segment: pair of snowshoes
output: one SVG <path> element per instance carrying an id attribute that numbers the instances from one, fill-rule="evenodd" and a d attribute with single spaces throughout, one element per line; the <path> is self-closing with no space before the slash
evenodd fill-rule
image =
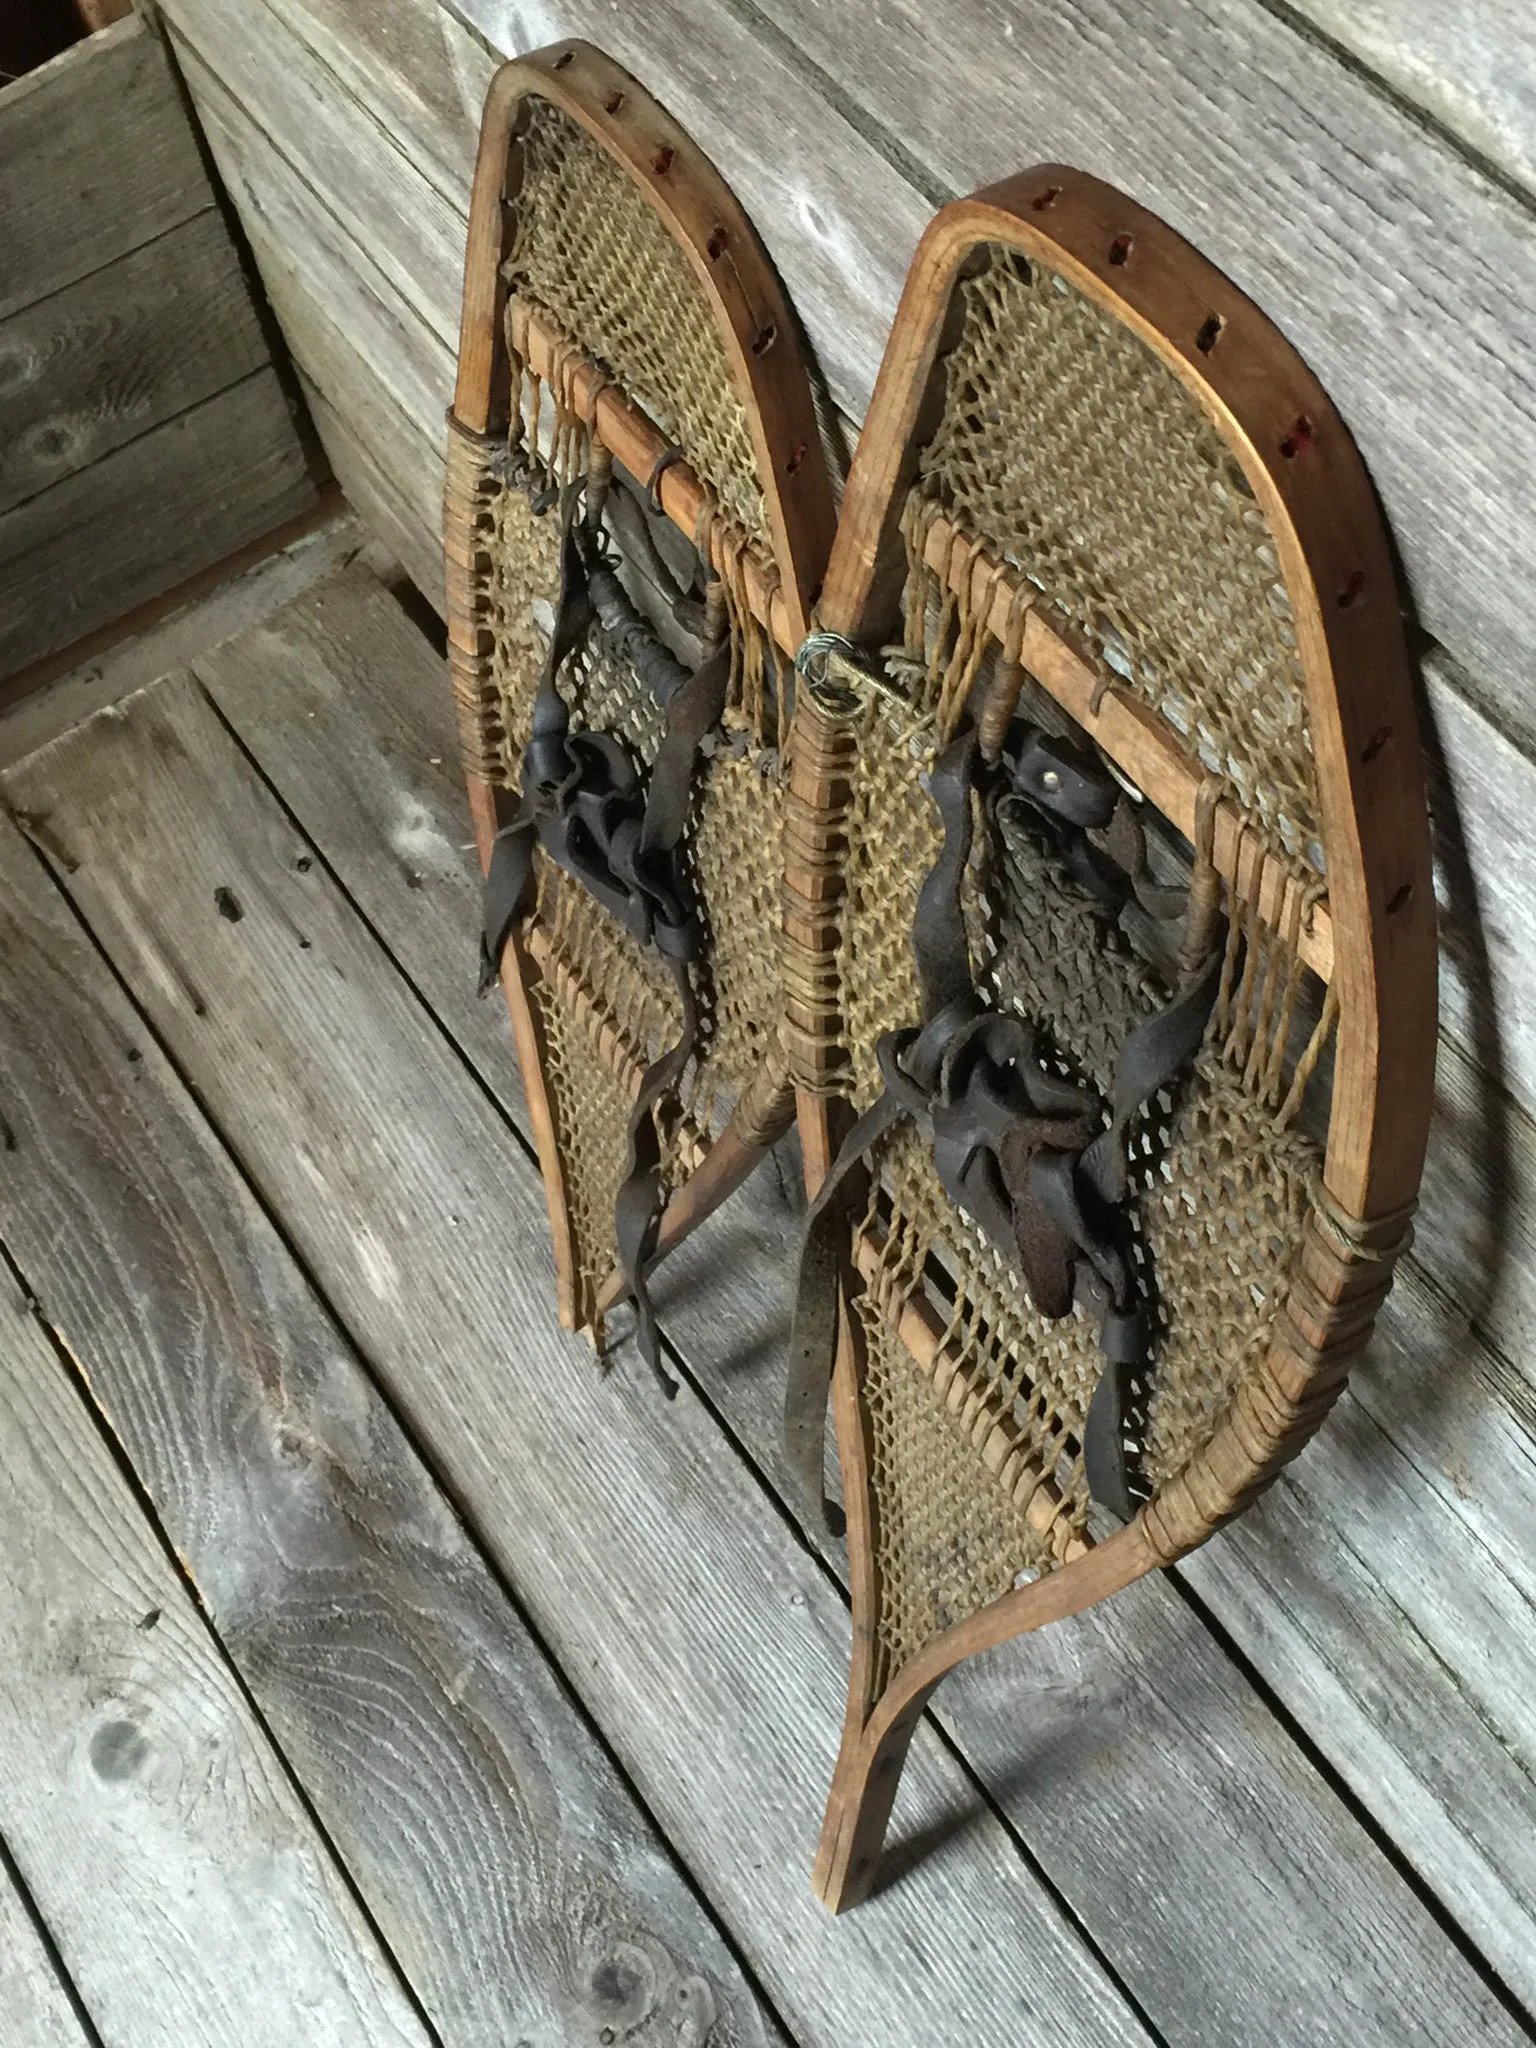
<path id="1" fill-rule="evenodd" d="M 943 208 L 918 247 L 839 512 L 795 324 L 747 217 L 680 127 L 600 52 L 572 42 L 506 67 L 492 85 L 476 178 L 446 500 L 451 659 L 486 883 L 481 975 L 509 998 L 548 1197 L 562 1320 L 601 1341 L 608 1311 L 632 1302 L 641 1350 L 670 1390 L 648 1294 L 655 1265 L 798 1123 L 810 1207 L 785 1392 L 789 1451 L 810 1500 L 849 1540 L 855 1643 L 848 1718 L 817 1866 L 816 1889 L 836 1909 L 868 1890 L 910 1732 L 937 1681 L 969 1653 L 1079 1609 L 1184 1553 L 1246 1505 L 1317 1427 L 1367 1336 L 1407 1232 L 1428 1130 L 1435 1031 L 1435 924 L 1416 730 L 1389 554 L 1362 464 L 1324 393 L 1266 318 L 1169 228 L 1091 177 L 1048 166 Z M 822 1499 L 828 1404 L 835 1414 L 842 1505 Z"/>

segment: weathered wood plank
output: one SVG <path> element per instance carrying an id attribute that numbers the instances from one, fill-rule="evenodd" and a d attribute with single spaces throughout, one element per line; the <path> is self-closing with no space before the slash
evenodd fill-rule
<path id="1" fill-rule="evenodd" d="M 451 395 L 456 346 L 420 318 L 385 270 L 362 252 L 347 228 L 188 49 L 182 59 L 219 172 L 241 212 L 269 294 L 296 359 L 313 373 L 318 352 L 307 337 L 317 321 L 336 331 L 357 356 L 373 366 L 371 379 L 412 419 L 441 427 Z M 462 224 L 443 242 L 435 269 L 444 298 L 455 296 L 454 275 L 462 272 Z M 399 197 L 419 196 L 429 190 L 419 177 L 395 188 Z M 369 246 L 383 256 L 385 237 L 374 229 Z"/>
<path id="2" fill-rule="evenodd" d="M 92 2048 L 70 1998 L 20 1896 L 0 1860 L 0 2011 L 5 2013 L 9 2039 L 16 2048 Z"/>
<path id="3" fill-rule="evenodd" d="M 442 609 L 441 520 L 444 420 L 453 382 L 454 352 L 358 244 L 189 47 L 180 44 L 182 62 L 222 177 L 239 207 L 273 307 L 303 382 L 323 443 L 343 488 L 435 604 Z M 446 284 L 462 266 L 463 219 L 429 267 L 443 324 L 456 316 Z M 385 161 L 394 206 L 412 214 L 428 193 L 423 180 Z M 384 146 L 377 130 L 344 131 L 339 152 L 354 166 L 367 166 Z M 368 223 L 369 245 L 389 264 L 373 208 L 362 206 L 348 216 L 352 224 Z M 324 166 L 303 148 L 304 127 L 295 132 L 307 172 L 321 176 Z M 306 53 L 296 44 L 274 52 L 284 66 L 301 62 Z"/>
<path id="4" fill-rule="evenodd" d="M 1364 1983 L 1356 1958 L 1402 1927 L 1403 1952 L 1372 1987 L 1375 2021 L 1357 1989 L 1351 2039 L 1412 2031 L 1391 1986 L 1419 1988 L 1424 1939 L 1372 1851 L 1178 1599 L 1151 1584 L 1093 1615 L 961 1671 L 938 1698 L 944 1723 L 1158 2025 L 1176 2039 L 1241 2039 L 1243 2019 L 1325 2038 L 1337 1981 Z M 353 572 L 317 589 L 201 672 L 227 717 L 490 1087 L 520 1116 L 521 1098 L 509 1032 L 472 997 L 468 960 L 479 886 L 453 762 L 453 719 L 431 655 Z M 1377 1736 L 1397 1778 L 1426 1772 L 1436 1795 L 1413 1785 L 1391 1804 L 1370 1789 L 1377 1747 L 1367 1743 L 1355 1772 L 1364 1797 L 1452 1907 L 1504 1928 L 1512 1955 L 1530 1943 L 1536 1892 L 1521 1768 L 1466 1710 L 1457 1644 L 1425 1641 L 1416 1652 L 1422 1697 L 1408 1728 Z M 794 1513 L 798 1498 L 779 1447 L 780 1374 L 800 1220 L 795 1169 L 761 1176 L 657 1277 L 668 1330 Z M 1454 1491 L 1501 1570 L 1521 1581 L 1519 1528 L 1529 1517 L 1530 1411 L 1485 1389 L 1493 1358 L 1455 1400 L 1445 1370 L 1462 1330 L 1443 1331 L 1411 1277 L 1395 1305 L 1362 1398 L 1417 1426 L 1405 1455 L 1455 1473 Z M 1450 1187 L 1424 1219 L 1426 1239 L 1466 1236 L 1466 1206 Z M 1418 1515 L 1412 1495 L 1397 1510 L 1428 1551 L 1441 1542 L 1437 1514 Z M 1510 1701 L 1536 1678 L 1521 1662 L 1491 1705 L 1500 1726 L 1511 1725 Z M 1326 1596 L 1380 1613 L 1372 1577 Z M 1495 1816 L 1471 1848 L 1454 1839 L 1455 1814 Z M 1477 1414 L 1499 1442 L 1496 1461 L 1464 1434 Z M 1460 1134 L 1460 1112 L 1437 1135 L 1442 1156 Z M 1536 1149 L 1526 1141 L 1524 1187 L 1536 1192 Z M 1272 1816 L 1262 1833 L 1237 1825 L 1235 1812 Z M 1449 1442 L 1461 1437 L 1475 1478 L 1457 1464 Z M 1294 1942 L 1275 1942 L 1275 1899 Z M 1150 1872 L 1141 1851 L 1151 1833 L 1160 1853 Z M 1378 1661 L 1389 1669 L 1404 1653 L 1384 1642 Z M 1328 1746 L 1326 1718 L 1304 1716 Z"/>
<path id="5" fill-rule="evenodd" d="M 362 244 L 391 286 L 433 328 L 441 342 L 456 348 L 468 186 L 453 204 L 419 171 L 402 178 L 402 151 L 411 152 L 412 141 L 387 136 L 339 86 L 330 70 L 261 3 L 233 11 L 216 0 L 172 0 L 173 45 L 204 125 L 219 130 L 214 153 L 221 177 L 231 187 L 256 179 L 254 201 L 235 195 L 244 217 L 254 211 L 271 241 L 338 232 L 333 220 Z M 288 175 L 277 197 L 259 176 L 274 150 Z M 301 217 L 308 210 L 332 217 L 307 228 Z M 216 120 L 210 117 L 206 92 L 216 79 Z M 220 139 L 235 156 L 239 177 L 231 176 Z M 303 181 L 295 191 L 292 166 Z"/>
<path id="6" fill-rule="evenodd" d="M 319 866 L 297 873 L 295 834 L 194 688 L 173 680 L 10 773 L 8 787 L 70 867 L 67 882 L 206 1104 L 431 1451 L 662 1827 L 723 1917 L 797 2041 L 905 2048 L 915 2039 L 1134 2042 L 1147 2037 L 952 1758 L 923 1732 L 904 1781 L 897 1829 L 942 1842 L 907 1878 L 842 1925 L 829 1920 L 806 1883 L 817 1810 L 841 1719 L 847 1612 L 819 1568 L 744 1470 L 708 1410 L 686 1390 L 670 1407 L 626 1375 L 599 1379 L 585 1351 L 553 1331 L 545 1224 L 536 1176 L 504 1123 Z M 213 905 L 214 883 L 233 889 L 245 914 L 233 923 Z"/>
<path id="7" fill-rule="evenodd" d="M 0 516 L 0 675 L 8 674 L 88 633 L 302 511 L 316 496 L 276 374 L 270 367 L 255 373 Z"/>
<path id="8" fill-rule="evenodd" d="M 1529 12 L 1522 0 L 1479 0 L 1475 7 L 1449 10 L 1429 0 L 1293 0 L 1297 12 L 1409 102 L 1422 109 L 1536 200 L 1536 44 L 1531 37 Z"/>
<path id="9" fill-rule="evenodd" d="M 350 210 L 344 228 L 302 175 L 274 148 L 188 44 L 177 45 L 223 180 L 238 206 L 328 455 L 343 488 L 438 608 L 442 608 L 441 515 L 443 421 L 452 388 L 454 353 L 443 332 L 453 330 L 464 227 L 462 216 L 427 268 L 435 308 L 427 318 L 352 237 L 357 228 L 384 266 L 393 263 L 368 206 Z M 385 180 L 393 209 L 430 219 L 434 194 L 342 97 L 327 102 L 327 119 L 340 130 L 339 151 L 361 171 L 360 184 Z M 274 22 L 268 28 L 281 64 L 300 64 L 308 54 Z M 323 176 L 323 165 L 298 129 L 293 139 L 304 174 Z M 204 27 L 208 19 L 193 8 L 188 16 Z"/>
<path id="10" fill-rule="evenodd" d="M 363 0 L 266 0 L 266 6 L 318 55 L 347 94 L 364 106 L 387 134 L 411 137 L 411 160 L 460 212 L 466 208 L 486 91 L 500 57 L 481 36 L 467 28 L 447 6 L 411 4 L 393 7 L 385 24 Z"/>
<path id="11" fill-rule="evenodd" d="M 723 2048 L 777 2042 L 720 1938 L 587 1729 L 350 1350 L 63 901 L 8 825 L 0 834 L 0 1063 L 6 1072 L 7 1172 L 0 1184 L 0 1236 L 87 1378 L 231 1655 L 424 2009 L 445 2040 L 494 2048 L 521 2037 L 596 2041 L 605 2026 L 638 2043 L 676 2043 L 685 2016 Z"/>
<path id="12" fill-rule="evenodd" d="M 1529 1110 L 1536 1110 L 1536 808 L 1536 764 L 1499 731 L 1453 684 L 1449 672 L 1431 667 L 1426 675 L 1428 702 L 1434 726 L 1434 750 L 1445 761 L 1431 800 L 1436 814 L 1442 933 L 1441 999 L 1445 1021 L 1485 1068 Z"/>
<path id="13" fill-rule="evenodd" d="M 301 370 L 300 383 L 313 420 L 335 474 L 348 500 L 441 615 L 446 607 L 440 532 L 443 450 L 422 438 L 398 410 L 376 395 L 364 421 L 343 412 Z M 368 379 L 345 381 L 342 403 L 371 389 Z M 401 480 L 411 486 L 408 498 Z"/>
<path id="14" fill-rule="evenodd" d="M 407 975 L 526 1136 L 529 1130 L 516 1051 L 503 1004 L 476 998 L 480 872 L 457 759 L 457 741 L 446 667 L 399 605 L 359 565 L 333 576 L 194 669 L 206 690 Z"/>
<path id="15" fill-rule="evenodd" d="M 1034 0 L 1001 14 L 974 0 L 932 11 L 915 5 L 828 9 L 811 0 L 768 0 L 745 15 L 725 1 L 665 0 L 639 11 L 580 0 L 469 0 L 457 10 L 509 54 L 571 33 L 592 35 L 686 120 L 753 216 L 809 330 L 840 403 L 861 417 L 924 203 L 971 189 L 1036 161 L 1068 161 L 1121 186 L 1185 233 L 1273 317 L 1328 387 L 1360 444 L 1386 506 L 1424 625 L 1494 688 L 1507 715 L 1536 733 L 1529 632 L 1536 539 L 1536 241 L 1528 209 L 1257 0 Z"/>
<path id="16" fill-rule="evenodd" d="M 0 92 L 0 222 L 4 223 L 0 284 L 0 318 L 74 282 L 211 205 L 213 195 L 162 48 L 136 16 L 87 39 Z"/>
<path id="17" fill-rule="evenodd" d="M 136 632 L 37 691 L 0 709 L 0 767 L 8 766 L 103 708 L 230 638 L 359 552 L 365 546 L 365 531 L 344 508 L 311 531 L 216 585 L 212 591 Z"/>
<path id="18" fill-rule="evenodd" d="M 1391 1454 L 1389 1440 L 1360 1402 L 1351 1402 L 1332 1417 L 1324 1454 L 1311 1453 L 1231 1533 L 1188 1560 L 1183 1574 L 1266 1675 L 1277 1696 L 1308 1725 L 1327 1728 L 1330 1757 L 1355 1792 L 1392 1815 L 1400 1845 L 1528 2010 L 1533 2002 L 1531 1898 L 1536 1871 L 1530 1824 L 1533 1795 L 1530 1701 L 1534 1675 L 1524 1654 L 1536 1617 L 1497 1559 L 1424 1473 Z"/>
<path id="19" fill-rule="evenodd" d="M 0 1827 L 84 2002 L 105 2038 L 143 2048 L 291 2047 L 299 2039 L 425 2047 L 425 2035 L 284 1771 L 32 1313 L 8 1276 L 0 1285 L 0 1629 L 6 1648 L 0 1659 Z"/>
<path id="20" fill-rule="evenodd" d="M 0 322 L 0 513 L 257 370 L 269 357 L 222 215 L 211 209 L 50 297 Z"/>

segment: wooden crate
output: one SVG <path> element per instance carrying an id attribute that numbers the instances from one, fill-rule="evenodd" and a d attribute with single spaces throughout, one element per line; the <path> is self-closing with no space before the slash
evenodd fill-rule
<path id="1" fill-rule="evenodd" d="M 308 507 L 316 492 L 250 291 L 163 45 L 137 16 L 92 36 L 0 91 L 0 217 L 6 224 L 0 276 L 0 678 L 10 676 L 176 585 Z"/>

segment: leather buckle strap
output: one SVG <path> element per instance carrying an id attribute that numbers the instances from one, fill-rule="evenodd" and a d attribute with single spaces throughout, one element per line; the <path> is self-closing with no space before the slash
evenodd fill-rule
<path id="1" fill-rule="evenodd" d="M 929 781 L 945 832 L 939 855 L 920 889 L 912 936 L 925 1017 L 920 1027 L 886 1034 L 876 1049 L 885 1091 L 851 1130 L 809 1214 L 791 1350 L 785 1421 L 789 1456 L 806 1495 L 838 1526 L 821 1484 L 825 1415 L 836 1345 L 839 1294 L 848 1274 L 853 1192 L 870 1149 L 904 1116 L 918 1121 L 930 1135 L 936 1173 L 946 1193 L 1018 1266 L 1036 1310 L 1055 1320 L 1077 1307 L 1096 1318 L 1105 1362 L 1085 1426 L 1085 1468 L 1093 1496 L 1128 1520 L 1135 1508 L 1128 1420 L 1138 1377 L 1146 1365 L 1151 1340 L 1130 1248 L 1128 1140 L 1131 1125 L 1150 1099 L 1171 1084 L 1199 1047 L 1220 981 L 1221 948 L 1213 947 L 1167 1006 L 1132 1032 L 1121 1046 L 1109 1099 L 1044 1067 L 1038 1031 L 1027 1020 L 989 1005 L 972 978 L 960 887 L 971 855 L 978 735 L 968 729 L 939 755 Z M 1016 721 L 999 768 L 985 767 L 992 803 L 1022 801 L 1050 823 L 1060 850 L 1079 848 L 1099 899 L 1118 911 L 1132 895 L 1166 912 L 1171 891 L 1154 898 L 1139 821 L 1117 828 L 1126 800 L 1095 761 Z M 1104 833 L 1120 859 L 1107 859 L 1085 837 L 1091 829 Z"/>
<path id="2" fill-rule="evenodd" d="M 480 990 L 483 995 L 497 980 L 505 944 L 527 905 L 535 845 L 617 919 L 641 946 L 657 950 L 669 964 L 683 1011 L 679 1039 L 646 1068 L 628 1126 L 628 1162 L 616 1203 L 615 1230 L 622 1268 L 635 1305 L 639 1347 L 669 1398 L 677 1387 L 661 1365 L 659 1339 L 642 1274 L 655 1245 L 662 1207 L 662 1147 L 653 1109 L 679 1081 L 697 1045 L 698 1011 L 689 966 L 703 950 L 703 924 L 681 854 L 699 744 L 723 716 L 732 665 L 729 643 L 721 641 L 692 672 L 674 658 L 630 601 L 591 521 L 577 518 L 580 482 L 563 493 L 560 600 L 533 709 L 532 730 L 523 758 L 518 812 L 496 835 L 486 878 L 482 916 Z M 664 736 L 648 775 L 613 734 L 573 729 L 559 685 L 561 668 L 594 628 L 603 631 L 615 655 L 628 662 L 667 714 Z"/>
<path id="3" fill-rule="evenodd" d="M 670 960 L 695 960 L 702 948 L 702 927 L 679 852 L 697 743 L 722 714 L 730 667 L 728 649 L 718 648 L 692 673 L 675 660 L 631 604 L 599 541 L 576 516 L 579 483 L 564 492 L 560 598 L 533 711 L 531 735 L 523 756 L 519 810 L 494 841 L 483 900 L 480 993 L 495 985 L 506 940 L 525 907 L 535 842 L 622 923 L 642 946 L 654 946 Z M 611 734 L 571 730 L 570 713 L 557 685 L 561 669 L 596 625 L 669 712 L 666 736 L 648 778 L 642 775 L 624 745 Z"/>

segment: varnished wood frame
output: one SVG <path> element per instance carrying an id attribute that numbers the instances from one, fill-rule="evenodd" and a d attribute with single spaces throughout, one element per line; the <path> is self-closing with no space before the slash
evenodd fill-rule
<path id="1" fill-rule="evenodd" d="M 498 69 L 488 91 L 472 191 L 452 427 L 487 441 L 506 433 L 515 396 L 504 324 L 508 290 L 501 266 L 509 244 L 519 168 L 514 147 L 520 112 L 529 98 L 546 99 L 573 120 L 627 173 L 688 259 L 714 316 L 751 432 L 778 585 L 762 581 L 748 564 L 749 599 L 782 648 L 791 654 L 803 638 L 832 540 L 835 510 L 796 326 L 755 230 L 726 184 L 676 121 L 603 52 L 576 39 L 550 46 Z M 502 981 L 515 1034 L 547 1200 L 556 1265 L 558 1314 L 567 1328 L 577 1322 L 573 1251 L 559 1149 L 544 1076 L 544 1048 L 529 988 L 540 969 L 522 934 L 514 934 L 503 960 Z M 472 691 L 487 653 L 471 601 L 477 542 L 451 484 L 444 516 L 450 662 Z M 732 1125 L 674 1197 L 663 1220 L 657 1255 L 674 1245 L 751 1173 L 762 1148 L 743 1142 Z M 633 474 L 647 478 L 665 444 L 655 425 L 611 387 L 589 394 L 600 433 Z M 469 800 L 483 868 L 509 801 L 472 757 L 466 759 Z M 700 482 L 686 463 L 673 463 L 659 480 L 661 508 L 692 539 L 702 501 Z M 550 338 L 534 332 L 534 349 L 548 351 Z M 617 1296 L 610 1281 L 597 1314 Z"/>
<path id="2" fill-rule="evenodd" d="M 1214 422 L 1247 477 L 1277 545 L 1304 673 L 1328 867 L 1328 946 L 1311 952 L 1340 1001 L 1325 1185 L 1345 1231 L 1311 1215 L 1269 1355 L 1203 1450 L 1120 1531 L 946 1631 L 874 1696 L 877 1587 L 861 1333 L 845 1304 L 833 1396 L 848 1523 L 855 1634 L 847 1717 L 815 1870 L 817 1894 L 835 1911 L 867 1895 L 911 1732 L 936 1684 L 963 1658 L 1088 1606 L 1191 1549 L 1251 1499 L 1318 1426 L 1369 1332 L 1421 1174 L 1432 1102 L 1436 1016 L 1436 942 L 1428 825 L 1415 712 L 1392 566 L 1374 495 L 1354 444 L 1319 384 L 1269 319 L 1174 231 L 1112 188 L 1067 167 L 1044 165 L 943 208 L 915 254 L 850 475 L 819 621 L 859 645 L 880 645 L 898 633 L 906 560 L 899 522 L 920 449 L 938 420 L 944 354 L 958 339 L 956 286 L 981 245 L 1004 245 L 1056 271 L 1150 346 Z M 814 1193 L 846 1125 L 847 1105 L 806 1088 L 798 1104 L 808 1187 Z M 788 904 L 820 903 L 818 915 L 787 913 L 792 943 L 833 944 L 836 904 L 824 876 L 789 872 Z M 1091 732 L 1081 680 L 1037 658 L 1032 671 Z M 847 755 L 799 798 L 834 814 L 846 797 Z M 1136 772 L 1133 731 L 1109 749 Z M 836 762 L 836 744 L 803 751 Z M 804 699 L 796 717 L 821 718 Z"/>

